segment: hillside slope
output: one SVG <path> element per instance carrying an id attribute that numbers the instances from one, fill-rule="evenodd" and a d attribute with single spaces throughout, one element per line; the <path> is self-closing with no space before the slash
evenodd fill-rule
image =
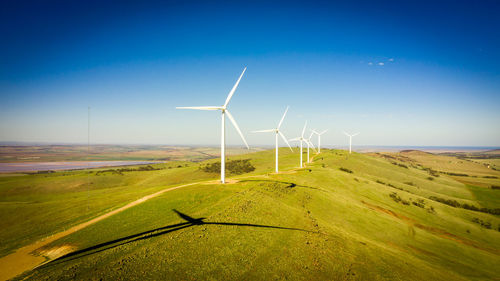
<path id="1" fill-rule="evenodd" d="M 239 176 L 230 184 L 223 185 L 207 182 L 174 190 L 98 222 L 55 242 L 39 251 L 41 255 L 58 257 L 58 252 L 68 248 L 74 251 L 21 276 L 37 280 L 69 279 L 102 280 L 174 279 L 240 279 L 347 280 L 352 279 L 445 280 L 492 279 L 499 277 L 500 249 L 500 218 L 493 214 L 498 207 L 499 191 L 473 183 L 486 179 L 498 184 L 500 172 L 491 170 L 481 170 L 484 165 L 470 162 L 470 171 L 482 177 L 468 185 L 445 173 L 455 173 L 455 165 L 443 166 L 440 174 L 428 163 L 435 163 L 432 154 L 411 156 L 402 154 L 380 155 L 348 154 L 344 151 L 324 149 L 305 169 L 295 169 L 298 155 L 283 151 L 283 174 L 271 174 L 273 163 L 273 152 L 269 151 L 232 157 L 236 159 L 250 158 L 257 169 L 252 173 Z M 188 166 L 170 174 L 180 182 L 217 177 Z M 132 186 L 146 185 L 161 186 L 161 180 L 153 175 L 169 170 L 154 171 Z M 452 200 L 460 203 L 455 207 L 438 201 L 442 199 Z M 465 204 L 487 209 L 477 211 L 464 208 Z"/>

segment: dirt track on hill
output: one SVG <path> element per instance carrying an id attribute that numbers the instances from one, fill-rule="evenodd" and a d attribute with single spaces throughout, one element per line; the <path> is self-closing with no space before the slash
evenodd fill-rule
<path id="1" fill-rule="evenodd" d="M 59 239 L 71 234 L 120 212 L 144 202 L 150 199 L 158 196 L 166 192 L 188 186 L 211 182 L 209 181 L 205 182 L 199 182 L 186 184 L 167 188 L 152 194 L 143 197 L 124 206 L 97 217 L 91 220 L 72 227 L 67 230 L 55 234 L 51 236 L 16 250 L 16 252 L 0 258 L 0 280 L 7 280 L 15 277 L 26 271 L 31 270 L 48 261 L 46 257 L 40 255 L 34 254 L 37 250 Z M 58 257 L 52 257 L 53 259 Z"/>

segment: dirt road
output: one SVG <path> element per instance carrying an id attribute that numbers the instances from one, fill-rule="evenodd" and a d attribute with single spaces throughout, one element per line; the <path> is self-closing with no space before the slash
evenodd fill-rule
<path id="1" fill-rule="evenodd" d="M 149 195 L 145 196 L 122 207 L 109 212 L 86 222 L 74 226 L 67 230 L 58 233 L 39 241 L 21 248 L 15 252 L 4 257 L 0 258 L 0 280 L 7 280 L 15 277 L 24 272 L 35 268 L 45 262 L 46 262 L 46 258 L 44 256 L 31 254 L 35 251 L 57 240 L 80 230 L 86 227 L 123 211 L 169 191 L 192 185 L 204 183 L 209 183 L 210 181 L 199 182 L 170 187 Z"/>

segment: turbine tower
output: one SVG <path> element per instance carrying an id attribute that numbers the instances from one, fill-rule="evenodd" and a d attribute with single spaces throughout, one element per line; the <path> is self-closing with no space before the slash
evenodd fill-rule
<path id="1" fill-rule="evenodd" d="M 304 137 L 305 129 L 306 131 L 307 122 L 306 120 L 301 136 L 290 140 L 291 141 L 300 141 L 300 168 L 304 167 L 303 166 L 303 142 L 306 141 Z"/>
<path id="2" fill-rule="evenodd" d="M 310 159 L 309 152 L 311 146 L 314 150 L 315 148 L 311 141 L 312 137 L 314 133 L 312 131 L 308 139 L 305 139 L 305 141 L 307 144 L 308 145 L 307 150 L 307 162 L 310 163 Z"/>
<path id="3" fill-rule="evenodd" d="M 275 145 L 276 149 L 275 156 L 275 172 L 278 173 L 278 147 L 279 149 L 278 142 L 278 135 L 282 136 L 281 137 L 289 147 L 292 152 L 293 152 L 293 150 L 287 140 L 283 134 L 280 130 L 280 128 L 283 122 L 289 108 L 287 105 L 287 107 L 277 127 L 278 128 L 263 130 L 253 131 L 253 133 L 261 133 L 274 132 L 275 134 Z"/>
<path id="4" fill-rule="evenodd" d="M 320 133 L 316 132 L 318 131 L 312 130 L 314 134 L 315 133 L 318 137 L 318 154 L 320 153 L 321 141 L 321 135 L 327 132 L 328 130 L 329 129 L 325 130 Z"/>
<path id="5" fill-rule="evenodd" d="M 246 66 L 243 71 L 239 77 L 237 81 L 229 93 L 225 102 L 223 106 L 208 106 L 186 107 L 176 107 L 176 109 L 183 109 L 206 110 L 221 110 L 222 115 L 221 124 L 222 127 L 221 132 L 221 183 L 225 184 L 225 116 L 226 114 L 233 125 L 241 137 L 247 148 L 250 149 L 242 133 L 235 120 L 227 108 L 227 106 L 240 82 L 240 81 L 246 70 Z"/>
<path id="6" fill-rule="evenodd" d="M 351 135 L 345 132 L 344 133 L 345 135 L 349 137 L 349 154 L 351 154 L 352 141 L 352 137 L 353 137 L 359 134 L 360 133 L 356 133 Z"/>

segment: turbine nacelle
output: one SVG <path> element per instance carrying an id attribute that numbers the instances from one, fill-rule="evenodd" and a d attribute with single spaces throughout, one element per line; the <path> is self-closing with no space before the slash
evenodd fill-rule
<path id="1" fill-rule="evenodd" d="M 320 136 L 328 131 L 328 129 L 325 130 L 320 133 L 318 132 L 314 129 L 310 131 L 314 132 L 313 133 L 319 136 Z"/>
<path id="2" fill-rule="evenodd" d="M 273 132 L 280 135 L 280 136 L 283 140 L 289 147 L 292 152 L 293 152 L 293 150 L 290 145 L 288 141 L 284 135 L 280 130 L 280 128 L 283 122 L 289 108 L 289 106 L 288 105 L 281 119 L 278 124 L 277 128 L 273 129 L 261 130 L 252 131 L 252 133 L 262 133 Z"/>
<path id="3" fill-rule="evenodd" d="M 352 147 L 352 137 L 353 137 L 359 134 L 359 132 L 354 134 L 349 134 L 344 131 L 343 133 L 347 136 L 349 137 L 349 153 L 351 153 Z"/>
<path id="4" fill-rule="evenodd" d="M 359 132 L 354 134 L 348 134 L 348 133 L 344 131 L 343 133 L 347 136 L 349 137 L 353 137 L 359 134 Z"/>

